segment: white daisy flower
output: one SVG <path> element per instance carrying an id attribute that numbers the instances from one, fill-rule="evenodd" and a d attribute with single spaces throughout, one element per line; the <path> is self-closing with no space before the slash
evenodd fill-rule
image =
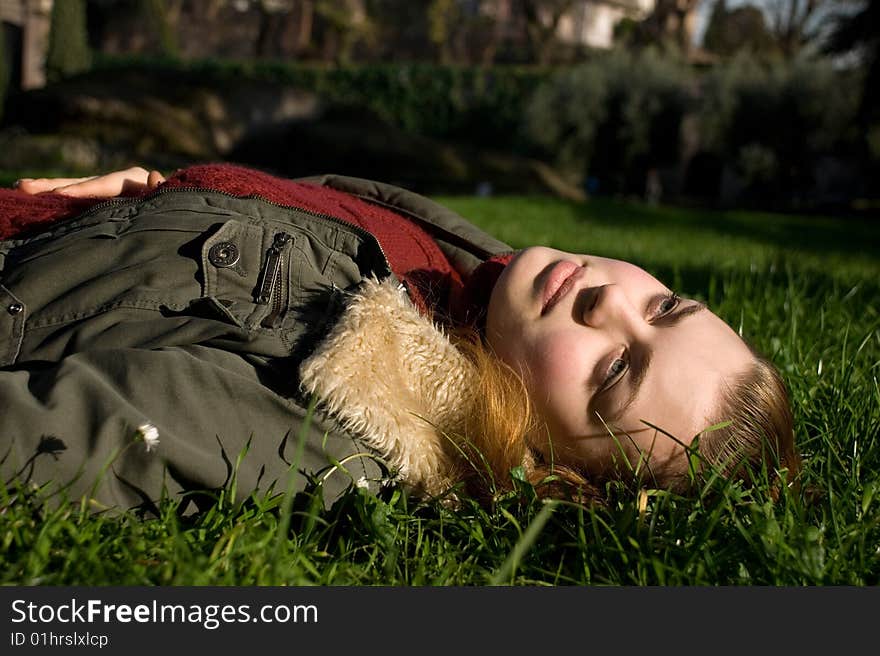
<path id="1" fill-rule="evenodd" d="M 160 444 L 158 429 L 153 425 L 149 423 L 145 423 L 138 426 L 137 430 L 139 438 L 144 442 L 146 450 L 148 453 Z"/>
<path id="2" fill-rule="evenodd" d="M 361 476 L 356 482 L 356 487 L 363 489 L 368 489 L 369 487 L 369 483 L 366 478 L 365 476 Z"/>

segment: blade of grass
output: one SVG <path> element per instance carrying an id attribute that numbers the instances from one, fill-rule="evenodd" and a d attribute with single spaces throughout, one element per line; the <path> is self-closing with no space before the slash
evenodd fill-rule
<path id="1" fill-rule="evenodd" d="M 490 579 L 490 585 L 496 586 L 513 579 L 516 569 L 523 557 L 532 547 L 558 504 L 554 500 L 545 503 L 539 512 L 530 523 L 501 566 Z"/>

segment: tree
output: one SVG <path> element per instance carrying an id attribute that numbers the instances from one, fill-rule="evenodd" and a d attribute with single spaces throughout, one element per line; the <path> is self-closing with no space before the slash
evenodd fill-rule
<path id="1" fill-rule="evenodd" d="M 182 9 L 183 0 L 142 0 L 141 10 L 153 27 L 158 43 L 160 54 L 175 58 L 179 53 L 177 30 Z"/>
<path id="2" fill-rule="evenodd" d="M 575 5 L 575 0 L 518 0 L 518 5 L 525 22 L 526 33 L 531 53 L 532 60 L 540 64 L 546 64 L 551 60 L 558 27 L 561 19 Z"/>
<path id="3" fill-rule="evenodd" d="M 322 29 L 324 57 L 344 64 L 350 61 L 355 47 L 360 43 L 371 43 L 375 35 L 375 26 L 368 12 L 364 0 L 318 0 L 315 6 L 315 12 L 320 21 Z"/>
<path id="4" fill-rule="evenodd" d="M 64 0 L 54 2 L 52 8 L 46 66 L 47 80 L 53 81 L 88 70 L 91 65 L 91 53 L 88 42 L 85 0 Z"/>
<path id="5" fill-rule="evenodd" d="M 775 50 L 775 42 L 766 25 L 764 14 L 761 9 L 753 5 L 744 5 L 728 10 L 725 0 L 718 0 L 714 6 L 704 36 L 703 45 L 706 50 L 722 56 L 731 56 L 744 49 L 756 54 L 768 53 Z"/>
<path id="6" fill-rule="evenodd" d="M 281 49 L 281 42 L 285 26 L 290 20 L 296 4 L 291 0 L 258 0 L 255 4 L 259 17 L 259 24 L 254 54 L 258 57 L 269 57 L 278 54 Z"/>
<path id="7" fill-rule="evenodd" d="M 865 154 L 880 166 L 880 0 L 868 0 L 854 11 L 838 12 L 834 17 L 834 25 L 824 48 L 828 54 L 843 54 L 856 53 L 859 57 L 864 70 L 861 96 L 858 115 L 859 132 L 864 135 Z"/>
<path id="8" fill-rule="evenodd" d="M 0 120 L 2 120 L 6 95 L 8 88 L 10 74 L 8 58 L 8 54 L 6 50 L 5 33 L 5 27 L 0 22 Z"/>
<path id="9" fill-rule="evenodd" d="M 307 52 L 311 44 L 314 19 L 314 0 L 301 0 L 297 3 L 298 9 L 298 17 L 293 47 L 293 53 L 297 56 L 301 56 Z"/>
<path id="10" fill-rule="evenodd" d="M 571 181 L 579 184 L 589 178 L 600 179 L 602 191 L 614 193 L 643 192 L 648 170 L 674 165 L 680 158 L 682 121 L 692 102 L 691 70 L 679 57 L 662 57 L 656 49 L 646 48 L 635 51 L 616 49 L 575 66 L 562 68 L 536 89 L 529 102 L 526 117 L 528 135 Z"/>
<path id="11" fill-rule="evenodd" d="M 822 35 L 822 19 L 834 4 L 839 4 L 839 0 L 766 0 L 766 6 L 770 19 L 770 29 L 783 55 L 790 58 L 798 54 L 808 43 L 816 41 Z"/>
<path id="12" fill-rule="evenodd" d="M 695 30 L 700 0 L 656 0 L 652 10 L 643 20 L 624 18 L 615 26 L 614 33 L 615 43 L 637 51 L 646 48 L 665 50 L 670 48 L 685 55 L 690 53 Z"/>
<path id="13" fill-rule="evenodd" d="M 460 20 L 460 8 L 457 0 L 432 0 L 428 10 L 428 31 L 430 40 L 438 50 L 440 62 L 444 64 L 452 63 L 453 57 L 452 37 Z"/>
<path id="14" fill-rule="evenodd" d="M 494 0 L 480 0 L 472 1 L 465 6 L 460 0 L 432 0 L 427 10 L 428 35 L 436 50 L 440 63 L 449 63 L 460 62 L 489 64 L 493 61 L 499 46 L 502 26 L 493 9 Z"/>

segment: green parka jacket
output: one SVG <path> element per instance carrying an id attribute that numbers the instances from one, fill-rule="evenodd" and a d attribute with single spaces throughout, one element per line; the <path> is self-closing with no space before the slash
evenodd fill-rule
<path id="1" fill-rule="evenodd" d="M 384 472 L 363 442 L 320 411 L 306 424 L 309 396 L 301 391 L 298 367 L 346 311 L 345 293 L 371 277 L 397 282 L 375 237 L 351 224 L 253 198 L 241 198 L 210 190 L 171 189 L 138 199 L 115 199 L 35 235 L 0 242 L 0 473 L 8 485 L 42 486 L 75 498 L 90 497 L 94 508 L 128 508 L 153 502 L 162 495 L 234 485 L 239 498 L 255 490 L 282 492 L 293 464 L 296 490 L 321 480 L 328 505 L 351 484 L 374 487 Z M 487 257 L 511 249 L 454 213 L 424 197 L 393 186 L 355 178 L 324 176 L 305 180 L 343 191 L 413 219 L 432 235 L 455 268 L 465 276 Z M 160 440 L 148 451 L 143 436 Z"/>

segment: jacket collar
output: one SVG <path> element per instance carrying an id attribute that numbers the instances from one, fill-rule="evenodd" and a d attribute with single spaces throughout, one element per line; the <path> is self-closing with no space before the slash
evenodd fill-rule
<path id="1" fill-rule="evenodd" d="M 413 305 L 403 288 L 390 280 L 366 279 L 358 289 L 350 294 L 345 311 L 315 351 L 300 365 L 301 385 L 306 392 L 317 396 L 324 410 L 383 457 L 389 467 L 405 485 L 421 493 L 435 495 L 444 492 L 452 482 L 456 448 L 453 439 L 461 432 L 475 392 L 473 364 L 452 344 L 445 332 Z"/>

